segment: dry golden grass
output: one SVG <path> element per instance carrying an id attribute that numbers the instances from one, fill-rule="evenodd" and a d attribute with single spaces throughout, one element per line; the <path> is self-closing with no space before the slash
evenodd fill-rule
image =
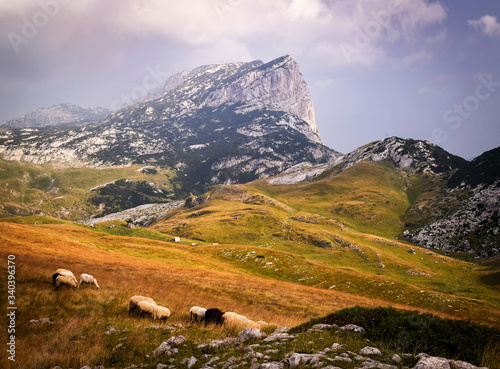
<path id="1" fill-rule="evenodd" d="M 147 328 L 158 323 L 128 315 L 128 299 L 137 294 L 153 297 L 160 305 L 168 307 L 173 313 L 169 321 L 159 325 L 174 324 L 188 325 L 188 310 L 194 305 L 240 313 L 255 321 L 262 320 L 277 326 L 293 326 L 340 309 L 357 305 L 369 307 L 390 306 L 407 309 L 412 307 L 357 295 L 249 275 L 232 264 L 211 257 L 212 246 L 194 248 L 171 243 L 128 237 L 117 237 L 69 225 L 28 225 L 0 222 L 0 258 L 5 261 L 10 253 L 16 255 L 16 293 L 18 310 L 17 331 L 17 364 L 5 363 L 5 368 L 39 368 L 57 365 L 79 367 L 92 363 L 96 365 L 109 359 L 116 341 L 104 334 L 107 326 L 112 325 L 129 331 L 134 340 L 133 354 L 139 355 L 150 354 L 166 337 L 160 332 L 148 333 Z M 97 291 L 84 284 L 79 290 L 63 289 L 54 292 L 51 276 L 57 268 L 68 268 L 78 277 L 83 272 L 92 274 L 98 279 L 101 289 Z M 185 333 L 197 341 L 222 337 L 229 333 L 218 328 Z M 50 317 L 55 323 L 49 326 L 27 326 L 28 320 Z M 429 311 L 445 317 L 453 316 L 434 311 Z M 242 246 L 224 245 L 237 248 Z"/>

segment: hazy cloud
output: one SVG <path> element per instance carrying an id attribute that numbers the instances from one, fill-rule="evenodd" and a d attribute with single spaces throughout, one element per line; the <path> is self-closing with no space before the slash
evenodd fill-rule
<path id="1" fill-rule="evenodd" d="M 416 66 L 428 65 L 429 64 L 433 61 L 433 54 L 428 52 L 424 50 L 419 51 L 421 52 L 414 53 L 403 58 L 402 63 L 402 64 L 405 68 L 410 69 Z"/>
<path id="2" fill-rule="evenodd" d="M 488 36 L 500 36 L 500 24 L 496 16 L 488 15 L 483 15 L 480 19 L 474 20 L 468 20 L 467 23 L 470 26 L 480 31 L 484 34 Z"/>

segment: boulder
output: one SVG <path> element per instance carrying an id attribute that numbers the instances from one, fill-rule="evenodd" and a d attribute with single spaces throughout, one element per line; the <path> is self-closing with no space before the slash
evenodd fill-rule
<path id="1" fill-rule="evenodd" d="M 239 343 L 243 343 L 254 340 L 266 338 L 266 334 L 260 331 L 259 329 L 255 328 L 247 328 L 245 329 L 239 333 L 238 339 L 237 339 Z"/>
<path id="2" fill-rule="evenodd" d="M 376 348 L 367 346 L 368 347 L 365 347 L 359 351 L 359 354 L 364 355 L 380 355 L 382 354 L 380 350 Z"/>
<path id="3" fill-rule="evenodd" d="M 352 331 L 358 333 L 365 333 L 366 331 L 364 328 L 353 324 L 348 324 L 341 327 L 341 329 L 349 331 Z"/>
<path id="4" fill-rule="evenodd" d="M 178 353 L 178 351 L 177 347 L 183 344 L 186 340 L 183 336 L 173 336 L 167 340 L 162 342 L 158 348 L 152 353 L 155 358 L 161 355 L 165 354 L 169 356 L 174 355 Z"/>
<path id="5" fill-rule="evenodd" d="M 424 356 L 420 358 L 420 359 L 414 367 L 413 369 L 451 369 L 448 359 L 440 357 Z"/>
<path id="6" fill-rule="evenodd" d="M 295 368 L 301 365 L 313 365 L 317 363 L 323 358 L 326 356 L 319 354 L 308 354 L 292 353 L 285 361 L 290 368 Z"/>

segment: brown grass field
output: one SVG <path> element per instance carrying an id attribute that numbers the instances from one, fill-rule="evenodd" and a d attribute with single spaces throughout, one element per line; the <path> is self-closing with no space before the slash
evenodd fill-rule
<path id="1" fill-rule="evenodd" d="M 222 260 L 210 257 L 213 246 L 194 247 L 139 238 L 115 236 L 65 224 L 30 225 L 1 222 L 0 227 L 0 256 L 3 261 L 2 274 L 7 276 L 6 265 L 8 255 L 15 255 L 16 271 L 16 362 L 12 363 L 3 356 L 1 366 L 7 368 L 49 368 L 55 365 L 80 367 L 91 362 L 97 363 L 109 354 L 113 344 L 104 333 L 109 325 L 130 331 L 136 336 L 134 356 L 137 350 L 151 353 L 163 339 L 160 333 L 145 335 L 144 331 L 158 323 L 128 315 L 128 299 L 135 294 L 151 296 L 160 304 L 169 308 L 173 314 L 167 323 L 188 325 L 188 311 L 191 306 L 217 307 L 224 311 L 235 311 L 255 320 L 264 320 L 275 326 L 293 326 L 340 309 L 357 305 L 366 307 L 385 306 L 416 310 L 414 306 L 304 285 L 254 276 Z M 63 288 L 54 292 L 51 277 L 57 268 L 69 268 L 77 277 L 83 272 L 95 275 L 101 287 L 98 292 L 85 285 L 77 290 Z M 223 337 L 229 333 L 219 329 L 187 331 L 195 340 Z M 45 326 L 28 326 L 29 320 L 49 317 L 55 324 Z M 467 318 L 463 312 L 452 315 L 426 309 L 418 309 L 446 317 Z M 483 305 L 480 313 L 498 317 L 498 309 L 489 309 Z M 6 286 L 4 282 L 2 295 L 7 296 Z M 223 245 L 235 249 L 245 246 Z"/>

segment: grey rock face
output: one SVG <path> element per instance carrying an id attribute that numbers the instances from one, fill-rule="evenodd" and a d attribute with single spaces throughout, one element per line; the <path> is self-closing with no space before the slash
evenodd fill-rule
<path id="1" fill-rule="evenodd" d="M 439 249 L 444 251 L 455 252 L 465 252 L 478 255 L 481 257 L 490 257 L 498 255 L 500 252 L 495 247 L 500 234 L 500 181 L 488 186 L 479 186 L 471 190 L 472 194 L 462 205 L 458 210 L 424 227 L 414 231 L 406 231 L 402 234 L 413 242 L 417 243 L 422 247 Z M 471 245 L 467 239 L 468 235 L 481 235 L 479 244 Z M 454 191 L 451 191 L 449 196 L 452 196 Z M 473 240 L 478 237 L 472 237 Z"/>
<path id="2" fill-rule="evenodd" d="M 427 141 L 423 141 L 392 137 L 360 147 L 342 158 L 343 165 L 341 171 L 363 160 L 380 161 L 387 161 L 391 162 L 397 167 L 408 170 L 412 173 L 432 173 L 437 174 L 449 171 L 460 167 L 467 162 L 463 159 L 451 154 Z"/>
<path id="3" fill-rule="evenodd" d="M 210 75 L 217 74 L 218 79 L 217 83 L 221 87 L 212 90 L 203 85 L 199 88 L 203 98 L 201 105 L 213 107 L 228 104 L 242 103 L 245 110 L 253 110 L 265 107 L 272 109 L 291 113 L 308 123 L 314 133 L 318 133 L 313 105 L 308 87 L 301 74 L 297 63 L 292 57 L 287 55 L 265 64 L 259 60 L 248 63 L 233 63 L 221 65 L 211 65 L 199 67 L 191 71 L 184 71 L 169 78 L 165 83 L 162 89 L 153 90 L 148 97 L 153 98 L 172 92 L 181 87 L 184 91 L 189 91 Z"/>

